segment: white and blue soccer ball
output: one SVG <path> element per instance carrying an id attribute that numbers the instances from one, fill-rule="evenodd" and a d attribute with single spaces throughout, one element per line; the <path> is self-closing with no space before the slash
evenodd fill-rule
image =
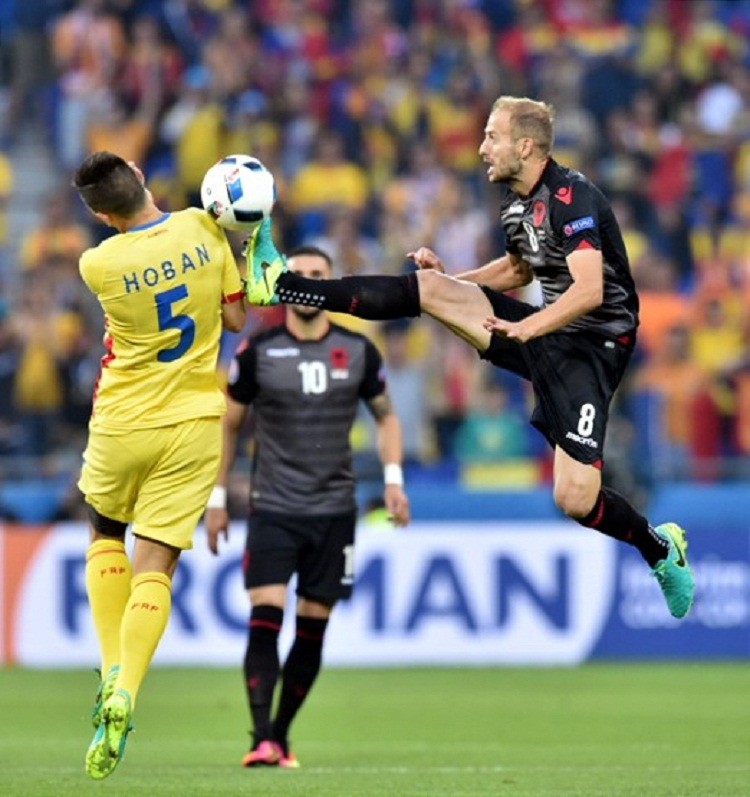
<path id="1" fill-rule="evenodd" d="M 255 157 L 236 153 L 223 158 L 207 170 L 201 185 L 201 199 L 204 209 L 225 229 L 244 231 L 252 230 L 271 214 L 276 198 L 275 182 L 272 173 Z"/>

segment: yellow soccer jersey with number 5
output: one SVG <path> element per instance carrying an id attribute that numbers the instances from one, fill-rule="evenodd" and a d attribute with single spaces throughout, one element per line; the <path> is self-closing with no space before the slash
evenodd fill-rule
<path id="1" fill-rule="evenodd" d="M 216 369 L 222 325 L 221 304 L 241 299 L 242 289 L 235 259 L 222 229 L 201 209 L 191 208 L 162 216 L 159 220 L 111 237 L 82 255 L 80 262 L 81 277 L 97 297 L 105 313 L 105 355 L 95 393 L 90 428 L 117 433 L 132 429 L 168 426 L 188 419 L 223 415 L 226 402 L 217 381 Z"/>

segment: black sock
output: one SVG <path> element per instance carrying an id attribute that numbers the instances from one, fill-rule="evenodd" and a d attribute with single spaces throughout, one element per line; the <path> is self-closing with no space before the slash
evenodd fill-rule
<path id="1" fill-rule="evenodd" d="M 298 616 L 296 620 L 296 637 L 283 668 L 281 694 L 277 714 L 273 724 L 273 739 L 286 747 L 289 727 L 309 692 L 318 674 L 321 664 L 323 643 L 328 620 Z"/>
<path id="2" fill-rule="evenodd" d="M 646 518 L 639 514 L 623 496 L 608 487 L 602 487 L 592 510 L 585 518 L 575 518 L 579 524 L 589 528 L 593 528 L 601 533 L 632 545 L 637 548 L 651 567 L 666 556 L 668 551 L 668 543 L 653 531 Z"/>
<path id="3" fill-rule="evenodd" d="M 420 316 L 419 290 L 416 276 L 414 272 L 400 276 L 384 276 L 346 277 L 342 279 L 322 280 L 305 278 L 291 272 L 286 272 L 278 279 L 276 291 L 282 303 L 311 306 L 373 320 L 386 320 Z"/>
<path id="4" fill-rule="evenodd" d="M 271 738 L 271 712 L 274 690 L 279 677 L 280 665 L 278 650 L 278 638 L 283 619 L 283 609 L 266 604 L 253 607 L 249 623 L 248 642 L 244 662 L 244 673 L 250 711 L 252 717 L 254 732 L 254 747 L 262 740 Z"/>

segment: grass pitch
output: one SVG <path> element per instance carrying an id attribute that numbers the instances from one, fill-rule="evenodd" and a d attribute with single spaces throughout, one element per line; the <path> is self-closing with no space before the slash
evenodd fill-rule
<path id="1" fill-rule="evenodd" d="M 0 795 L 26 797 L 106 795 L 128 797 L 259 795 L 270 797 L 445 797 L 580 795 L 656 797 L 727 797 L 750 794 L 750 668 L 747 663 L 723 664 L 589 665 L 572 669 L 434 669 L 324 670 L 314 692 L 292 730 L 293 746 L 304 768 L 296 771 L 243 769 L 238 764 L 248 745 L 248 721 L 240 669 L 153 669 L 142 690 L 125 759 L 110 778 L 97 784 L 86 777 L 82 762 L 91 737 L 90 712 L 96 683 L 93 672 L 0 669 Z"/>

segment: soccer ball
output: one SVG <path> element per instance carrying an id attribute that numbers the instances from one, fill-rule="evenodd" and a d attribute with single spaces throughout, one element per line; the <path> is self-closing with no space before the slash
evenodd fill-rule
<path id="1" fill-rule="evenodd" d="M 237 154 L 225 157 L 209 168 L 204 176 L 201 186 L 201 200 L 204 208 L 216 221 L 219 225 L 227 229 L 245 231 L 251 230 L 271 214 L 276 197 L 274 177 L 259 160 L 247 155 Z"/>

